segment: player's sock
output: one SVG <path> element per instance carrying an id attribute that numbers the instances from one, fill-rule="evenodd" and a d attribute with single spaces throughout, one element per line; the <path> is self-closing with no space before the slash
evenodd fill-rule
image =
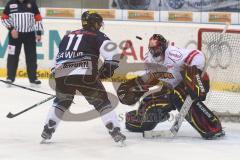
<path id="1" fill-rule="evenodd" d="M 112 122 L 114 127 L 119 127 L 120 129 L 120 125 L 117 118 L 116 112 L 113 110 L 101 116 L 101 118 L 105 126 L 109 123 Z"/>
<path id="2" fill-rule="evenodd" d="M 55 131 L 58 125 L 61 120 L 60 118 L 63 116 L 64 112 L 58 108 L 52 107 L 51 106 L 48 114 L 47 119 L 45 123 L 43 131 L 41 135 L 42 138 L 46 140 L 51 139 L 52 135 Z"/>

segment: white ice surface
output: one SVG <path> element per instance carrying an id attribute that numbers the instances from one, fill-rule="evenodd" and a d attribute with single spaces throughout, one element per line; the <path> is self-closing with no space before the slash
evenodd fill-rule
<path id="1" fill-rule="evenodd" d="M 32 105 L 48 97 L 48 96 L 36 93 L 15 87 L 10 88 L 6 88 L 4 83 L 0 83 L 0 154 L 0 160 L 126 160 L 130 159 L 137 160 L 196 160 L 239 160 L 240 156 L 240 124 L 228 123 L 223 123 L 226 133 L 226 137 L 218 140 L 202 140 L 199 135 L 190 125 L 185 122 L 179 132 L 178 136 L 173 139 L 143 139 L 141 134 L 131 133 L 124 129 L 123 132 L 127 137 L 127 146 L 122 148 L 116 145 L 111 139 L 99 118 L 94 120 L 83 122 L 62 122 L 53 137 L 51 144 L 44 145 L 39 143 L 41 139 L 40 136 L 47 113 L 53 101 L 50 101 L 18 117 L 11 119 L 5 118 L 9 111 L 15 113 Z M 92 109 L 82 97 L 75 97 L 75 103 L 72 107 L 72 112 L 77 113 Z M 124 112 L 137 108 L 135 107 L 129 107 L 122 105 L 118 105 L 117 110 L 120 118 Z M 48 86 L 47 81 L 43 81 L 41 88 L 36 88 L 42 91 L 54 93 Z M 168 129 L 172 123 L 167 122 L 158 125 L 156 129 Z M 22 85 L 29 86 L 27 79 L 19 79 L 15 82 Z M 106 83 L 104 85 L 113 92 L 112 84 Z M 124 126 L 124 121 L 121 121 L 122 126 Z"/>

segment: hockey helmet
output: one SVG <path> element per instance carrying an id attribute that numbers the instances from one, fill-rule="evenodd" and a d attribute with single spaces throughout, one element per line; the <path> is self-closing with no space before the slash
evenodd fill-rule
<path id="1" fill-rule="evenodd" d="M 155 57 L 157 57 L 164 53 L 167 48 L 167 40 L 160 34 L 153 34 L 153 36 L 149 39 L 149 43 L 148 48 L 150 53 Z M 158 40 L 156 41 L 151 41 L 153 40 Z"/>
<path id="2" fill-rule="evenodd" d="M 91 29 L 98 30 L 102 27 L 103 23 L 103 19 L 102 16 L 95 11 L 91 11 L 93 10 L 89 11 L 85 11 L 82 15 L 81 19 L 82 23 L 82 27 L 85 29 Z"/>

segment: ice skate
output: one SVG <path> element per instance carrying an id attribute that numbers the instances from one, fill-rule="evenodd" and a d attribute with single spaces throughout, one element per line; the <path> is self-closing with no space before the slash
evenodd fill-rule
<path id="1" fill-rule="evenodd" d="M 114 127 L 112 123 L 110 123 L 105 126 L 109 129 L 109 133 L 113 139 L 116 143 L 120 143 L 120 146 L 125 146 L 126 144 L 125 145 L 126 136 L 124 135 L 120 132 L 120 128 L 118 127 Z"/>
<path id="2" fill-rule="evenodd" d="M 52 136 L 52 135 L 55 131 L 55 128 L 54 127 L 56 126 L 56 122 L 51 120 L 49 120 L 49 123 L 45 125 L 43 131 L 41 135 L 42 139 L 41 144 L 47 143 L 49 139 L 50 140 Z"/>
<path id="3" fill-rule="evenodd" d="M 6 80 L 7 84 L 6 82 L 7 86 L 7 88 L 10 88 L 12 86 L 13 80 L 12 80 L 8 78 Z"/>
<path id="4" fill-rule="evenodd" d="M 30 81 L 30 86 L 32 87 L 39 88 L 41 85 L 41 81 L 36 79 L 37 80 Z"/>

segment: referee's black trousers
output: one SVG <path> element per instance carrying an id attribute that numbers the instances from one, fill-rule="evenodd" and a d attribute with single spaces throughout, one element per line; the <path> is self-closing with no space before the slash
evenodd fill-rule
<path id="1" fill-rule="evenodd" d="M 15 80 L 17 68 L 18 68 L 19 57 L 22 46 L 23 43 L 24 47 L 25 55 L 27 70 L 28 77 L 30 81 L 31 82 L 32 82 L 38 78 L 36 76 L 37 64 L 36 45 L 35 32 L 31 32 L 27 33 L 19 33 L 19 35 L 17 39 L 13 39 L 11 35 L 11 33 L 9 33 L 9 46 L 8 50 L 7 69 L 7 78 L 12 80 L 13 81 Z"/>

